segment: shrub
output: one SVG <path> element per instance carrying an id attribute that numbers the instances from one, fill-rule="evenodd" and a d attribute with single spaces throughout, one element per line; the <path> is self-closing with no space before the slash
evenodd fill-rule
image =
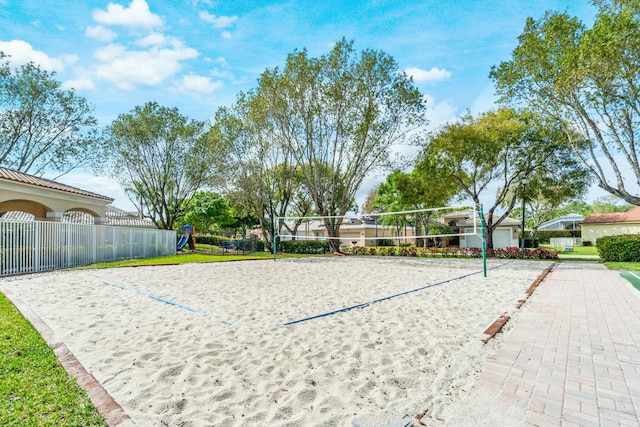
<path id="1" fill-rule="evenodd" d="M 604 261 L 611 262 L 640 262 L 640 235 L 621 235 L 617 236 L 607 236 L 596 239 L 596 244 L 599 255 Z"/>
<path id="2" fill-rule="evenodd" d="M 329 252 L 329 241 L 313 240 L 288 240 L 286 241 L 281 241 L 279 244 L 279 248 L 282 252 L 286 253 L 299 254 L 323 254 Z"/>
<path id="3" fill-rule="evenodd" d="M 233 240 L 229 238 L 224 236 L 210 235 L 200 235 L 196 234 L 196 242 L 199 244 L 205 244 L 217 246 L 223 242 L 225 241 L 229 241 Z"/>
<path id="4" fill-rule="evenodd" d="M 506 248 L 501 248 L 487 249 L 487 257 L 493 257 L 503 259 L 516 259 L 521 257 L 522 253 L 521 249 L 517 247 L 508 247 Z"/>
<path id="5" fill-rule="evenodd" d="M 394 246 L 390 246 L 388 247 L 384 247 L 379 250 L 380 255 L 389 256 L 395 256 L 396 254 L 396 249 Z"/>
<path id="6" fill-rule="evenodd" d="M 462 248 L 461 251 L 461 255 L 470 256 L 470 257 L 479 258 L 482 256 L 482 249 L 473 247 L 471 248 Z"/>
<path id="7" fill-rule="evenodd" d="M 352 248 L 349 251 L 355 255 L 366 255 L 367 253 L 367 249 L 364 247 L 360 246 L 356 246 Z"/>
<path id="8" fill-rule="evenodd" d="M 374 247 L 372 247 L 368 249 L 369 256 L 370 255 L 376 255 L 376 248 Z"/>
<path id="9" fill-rule="evenodd" d="M 398 250 L 398 256 L 417 256 L 417 248 L 413 246 L 400 246 Z"/>
<path id="10" fill-rule="evenodd" d="M 441 248 L 440 252 L 442 256 L 447 257 L 456 257 L 459 255 L 458 250 L 457 248 L 449 247 L 444 247 L 446 248 Z"/>
<path id="11" fill-rule="evenodd" d="M 525 254 L 526 258 L 533 259 L 558 259 L 558 251 L 550 250 L 546 248 L 537 248 L 535 249 L 526 249 Z"/>
<path id="12" fill-rule="evenodd" d="M 550 244 L 550 238 L 555 237 L 581 237 L 581 230 L 538 230 L 536 233 L 536 237 L 540 243 L 546 244 Z"/>

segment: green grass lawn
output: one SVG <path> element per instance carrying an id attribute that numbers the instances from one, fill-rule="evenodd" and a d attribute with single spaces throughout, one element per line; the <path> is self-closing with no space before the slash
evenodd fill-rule
<path id="1" fill-rule="evenodd" d="M 107 426 L 106 422 L 93 405 L 83 389 L 77 385 L 75 379 L 61 366 L 52 350 L 38 333 L 5 296 L 0 294 L 0 425 L 5 426 Z"/>
<path id="2" fill-rule="evenodd" d="M 541 244 L 540 247 L 544 247 L 551 250 L 556 250 L 560 252 L 560 254 L 567 255 L 593 255 L 597 256 L 598 254 L 597 248 L 594 246 L 575 246 L 572 251 L 562 251 L 563 247 L 554 247 L 550 245 L 545 245 Z"/>
<path id="3" fill-rule="evenodd" d="M 621 270 L 640 271 L 640 262 L 605 262 L 604 264 L 610 269 Z"/>

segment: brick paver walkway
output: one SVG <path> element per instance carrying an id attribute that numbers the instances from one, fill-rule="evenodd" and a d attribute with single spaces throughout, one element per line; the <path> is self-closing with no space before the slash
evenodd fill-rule
<path id="1" fill-rule="evenodd" d="M 554 426 L 640 426 L 640 293 L 624 281 L 617 272 L 595 263 L 578 263 L 566 262 L 558 265 L 540 286 L 533 296 L 530 304 L 520 316 L 516 325 L 505 338 L 504 344 L 481 374 L 478 386 L 493 393 L 499 393 L 500 400 L 510 405 L 516 405 L 526 410 L 525 425 Z"/>

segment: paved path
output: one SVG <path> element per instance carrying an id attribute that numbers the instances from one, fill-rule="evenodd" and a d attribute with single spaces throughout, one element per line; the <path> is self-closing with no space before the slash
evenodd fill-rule
<path id="1" fill-rule="evenodd" d="M 530 304 L 520 316 L 517 325 L 510 331 L 501 348 L 481 374 L 478 386 L 493 393 L 498 393 L 501 401 L 524 409 L 526 413 L 524 425 L 555 426 L 640 426 L 640 292 L 634 289 L 616 273 L 597 263 L 565 262 L 559 264 L 541 285 L 533 296 Z"/>

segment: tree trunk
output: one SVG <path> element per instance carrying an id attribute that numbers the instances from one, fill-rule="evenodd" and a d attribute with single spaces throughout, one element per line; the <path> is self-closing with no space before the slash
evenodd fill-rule
<path id="1" fill-rule="evenodd" d="M 329 239 L 329 248 L 330 252 L 340 252 L 340 242 L 339 238 L 340 234 L 340 227 L 342 223 L 342 218 L 324 218 L 324 223 Z"/>

